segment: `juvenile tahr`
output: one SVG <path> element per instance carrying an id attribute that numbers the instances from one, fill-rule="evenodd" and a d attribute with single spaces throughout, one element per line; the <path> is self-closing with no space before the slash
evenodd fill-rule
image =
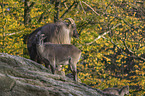
<path id="1" fill-rule="evenodd" d="M 55 74 L 56 69 L 57 65 L 58 67 L 62 64 L 65 64 L 63 65 L 67 64 L 69 65 L 71 70 L 74 77 L 74 80 L 77 81 L 77 67 L 76 65 L 79 60 L 79 59 L 81 55 L 81 51 L 73 45 L 69 44 L 53 44 L 49 42 L 44 43 L 44 34 L 40 34 L 42 35 L 39 35 L 38 44 L 36 45 L 37 51 L 38 56 L 42 59 L 45 64 L 45 65 L 47 68 L 49 64 L 50 65 L 52 73 Z"/>

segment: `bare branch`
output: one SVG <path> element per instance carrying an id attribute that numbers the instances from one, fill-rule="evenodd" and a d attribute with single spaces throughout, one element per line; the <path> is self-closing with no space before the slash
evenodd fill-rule
<path id="1" fill-rule="evenodd" d="M 28 7 L 31 8 L 32 8 L 35 3 L 36 2 L 32 2 L 30 6 Z"/>
<path id="2" fill-rule="evenodd" d="M 67 10 L 68 8 L 65 2 L 64 5 L 66 8 Z"/>
<path id="3" fill-rule="evenodd" d="M 29 3 L 30 3 L 29 0 L 25 0 L 24 7 L 24 25 L 26 25 L 30 23 L 31 22 L 31 18 L 30 13 L 32 7 L 34 6 L 35 2 L 32 2 L 30 6 Z"/>
<path id="4" fill-rule="evenodd" d="M 18 31 L 20 32 L 9 33 L 5 34 L 5 36 L 9 36 L 13 35 L 24 32 L 22 31 Z"/>
<path id="5" fill-rule="evenodd" d="M 137 54 L 134 53 L 136 52 L 131 51 L 127 46 L 124 40 L 123 42 L 125 47 L 127 51 L 131 54 L 134 54 L 131 56 L 129 56 L 123 53 L 124 52 L 126 51 L 121 48 L 111 40 L 109 41 L 114 45 L 120 50 L 122 55 L 129 57 L 131 57 L 142 60 L 143 61 L 145 61 L 145 58 L 142 57 L 137 55 Z"/>
<path id="6" fill-rule="evenodd" d="M 134 54 L 136 53 L 134 52 L 128 48 L 128 47 L 125 42 L 125 40 L 123 40 L 123 43 L 125 47 L 128 52 L 134 55 L 134 57 L 138 58 L 144 61 L 145 61 L 145 58 L 142 57 L 137 55 L 138 54 Z"/>
<path id="7" fill-rule="evenodd" d="M 40 23 L 44 17 L 44 16 L 46 12 L 43 12 L 38 20 L 38 23 Z"/>
<path id="8" fill-rule="evenodd" d="M 120 50 L 122 55 L 135 58 L 134 56 L 129 56 L 123 53 L 125 51 L 116 44 L 112 41 L 112 39 L 109 41 Z"/>
<path id="9" fill-rule="evenodd" d="M 91 6 L 86 3 L 87 2 L 82 1 L 82 3 L 83 3 L 89 7 L 93 12 L 99 16 L 101 15 L 95 11 Z"/>
<path id="10" fill-rule="evenodd" d="M 103 37 L 107 34 L 111 32 L 112 29 L 114 29 L 120 25 L 122 24 L 121 23 L 117 24 L 117 25 L 112 27 L 109 31 L 105 32 L 101 35 L 100 35 L 95 39 L 91 42 L 90 43 L 86 43 L 86 45 L 89 45 L 93 43 L 99 39 Z"/>
<path id="11" fill-rule="evenodd" d="M 85 14 L 86 14 L 86 13 L 82 5 L 81 0 L 80 3 L 81 7 Z"/>
<path id="12" fill-rule="evenodd" d="M 123 40 L 123 43 L 125 47 L 129 53 L 134 54 L 136 52 L 134 52 L 128 48 L 128 47 L 125 42 L 125 40 Z"/>
<path id="13" fill-rule="evenodd" d="M 55 9 L 54 22 L 55 22 L 59 19 L 59 15 L 60 9 L 59 10 L 61 0 L 56 0 L 55 3 L 55 8 L 53 9 Z"/>
<path id="14" fill-rule="evenodd" d="M 72 5 L 66 10 L 60 18 L 63 18 L 64 17 L 67 12 L 68 14 L 68 11 L 78 2 L 74 1 Z"/>

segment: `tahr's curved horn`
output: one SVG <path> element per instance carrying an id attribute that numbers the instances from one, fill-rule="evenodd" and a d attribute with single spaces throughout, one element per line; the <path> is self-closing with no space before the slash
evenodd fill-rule
<path id="1" fill-rule="evenodd" d="M 75 24 L 74 20 L 71 18 L 67 18 L 64 20 L 69 20 L 71 24 Z"/>

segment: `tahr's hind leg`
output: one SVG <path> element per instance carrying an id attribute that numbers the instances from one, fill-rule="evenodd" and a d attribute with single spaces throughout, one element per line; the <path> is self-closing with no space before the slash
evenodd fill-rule
<path id="1" fill-rule="evenodd" d="M 76 64 L 71 58 L 69 61 L 69 65 L 71 70 L 74 77 L 74 80 L 77 81 L 77 69 Z"/>

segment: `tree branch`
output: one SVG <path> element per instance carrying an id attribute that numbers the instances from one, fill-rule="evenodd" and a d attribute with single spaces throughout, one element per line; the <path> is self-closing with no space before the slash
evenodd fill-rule
<path id="1" fill-rule="evenodd" d="M 34 7 L 32 6 L 36 3 L 34 2 L 32 2 L 30 6 L 29 7 L 29 8 Z"/>
<path id="2" fill-rule="evenodd" d="M 9 33 L 5 34 L 5 36 L 9 36 L 13 35 L 24 32 L 22 31 L 18 31 L 20 32 Z"/>
<path id="3" fill-rule="evenodd" d="M 110 33 L 111 30 L 116 28 L 117 27 L 121 25 L 121 23 L 117 24 L 117 25 L 112 27 L 109 31 L 105 32 L 101 35 L 100 35 L 95 39 L 91 42 L 90 43 L 86 43 L 86 45 L 89 45 L 93 43 L 99 39 L 103 37 L 107 34 Z"/>
<path id="4" fill-rule="evenodd" d="M 83 3 L 89 7 L 93 12 L 99 16 L 101 15 L 95 11 L 91 6 L 86 3 L 87 2 L 82 1 L 82 3 Z"/>
<path id="5" fill-rule="evenodd" d="M 31 9 L 35 3 L 36 2 L 32 2 L 30 6 L 28 3 L 30 2 L 27 0 L 25 0 L 24 9 L 24 23 L 25 25 L 30 23 L 31 22 L 31 18 L 30 13 Z"/>
<path id="6" fill-rule="evenodd" d="M 144 58 L 140 56 L 139 56 L 129 49 L 126 44 L 124 40 L 123 43 L 125 47 L 127 49 L 125 50 L 124 50 L 121 48 L 111 40 L 109 41 L 114 45 L 120 50 L 122 55 L 129 57 L 131 57 L 139 59 L 143 61 L 145 61 L 145 58 Z M 132 54 L 134 55 L 130 56 L 129 56 L 123 53 L 123 52 L 127 52 L 125 51 L 127 50 L 131 55 Z"/>
<path id="7" fill-rule="evenodd" d="M 86 13 L 82 5 L 81 0 L 80 2 L 81 8 L 82 8 L 85 14 L 86 14 Z"/>
<path id="8" fill-rule="evenodd" d="M 54 16 L 54 22 L 56 22 L 59 18 L 59 13 L 60 9 L 59 8 L 61 0 L 56 0 L 55 3 L 55 10 L 56 12 Z"/>
<path id="9" fill-rule="evenodd" d="M 123 40 L 123 43 L 126 49 L 129 53 L 134 55 L 135 57 L 140 59 L 144 61 L 145 61 L 145 58 L 142 57 L 137 55 L 138 54 L 134 54 L 136 53 L 134 52 L 128 48 L 128 47 L 125 42 L 125 40 Z"/>
<path id="10" fill-rule="evenodd" d="M 44 14 L 47 12 L 43 12 L 40 17 L 38 21 L 38 23 L 40 23 L 44 17 Z"/>
<path id="11" fill-rule="evenodd" d="M 72 5 L 66 10 L 60 18 L 63 18 L 64 17 L 67 12 L 68 14 L 68 11 L 78 2 L 74 1 Z"/>

